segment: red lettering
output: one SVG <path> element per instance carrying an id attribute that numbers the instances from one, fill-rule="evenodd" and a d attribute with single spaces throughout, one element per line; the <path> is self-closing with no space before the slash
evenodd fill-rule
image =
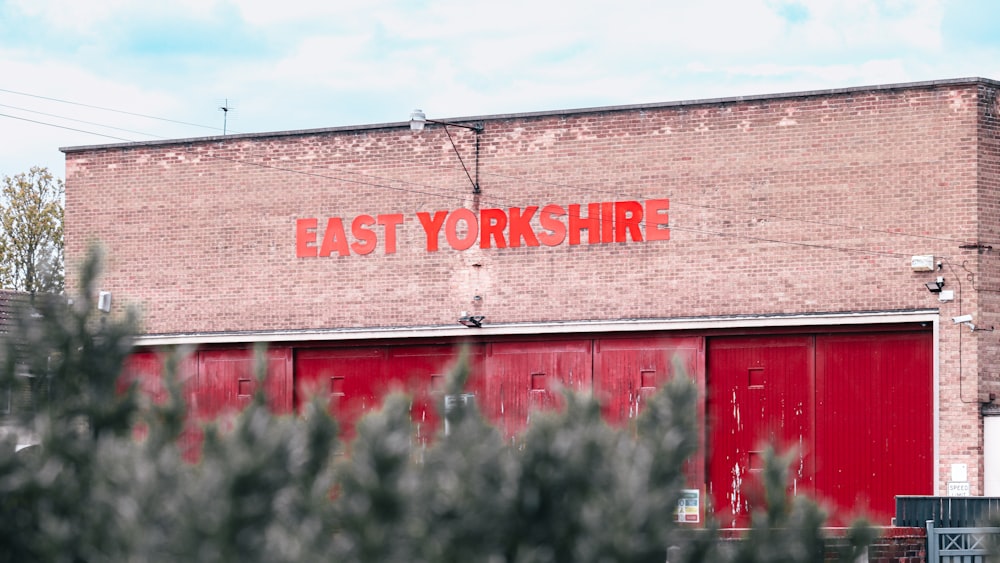
<path id="1" fill-rule="evenodd" d="M 538 209 L 537 205 L 525 208 L 523 214 L 520 208 L 514 207 L 509 208 L 509 242 L 511 247 L 520 247 L 522 238 L 526 245 L 530 247 L 535 247 L 539 246 L 539 242 L 531 226 L 530 221 Z"/>
<path id="2" fill-rule="evenodd" d="M 329 257 L 335 249 L 340 256 L 346 256 L 350 255 L 345 233 L 342 222 L 340 218 L 329 218 L 323 238 L 321 247 L 319 251 L 319 256 L 324 257 Z"/>
<path id="3" fill-rule="evenodd" d="M 445 227 L 446 237 L 451 247 L 456 250 L 466 250 L 474 244 L 478 235 L 478 222 L 476 216 L 471 210 L 465 208 L 461 208 L 451 212 L 447 218 Z M 464 238 L 460 238 L 457 225 L 460 221 L 464 222 L 466 226 L 466 232 Z"/>
<path id="4" fill-rule="evenodd" d="M 606 243 L 610 243 L 614 241 L 614 202 L 603 202 L 600 204 L 601 208 L 601 242 Z"/>
<path id="5" fill-rule="evenodd" d="M 427 251 L 433 252 L 438 250 L 439 246 L 439 233 L 447 215 L 447 211 L 437 211 L 432 218 L 428 212 L 418 212 L 417 216 L 425 232 L 427 240 Z"/>
<path id="6" fill-rule="evenodd" d="M 401 214 L 388 214 L 377 216 L 377 224 L 385 226 L 385 254 L 392 254 L 396 252 L 396 226 L 404 222 L 404 216 Z"/>
<path id="7" fill-rule="evenodd" d="M 625 237 L 630 236 L 634 242 L 642 242 L 643 239 L 640 226 L 643 216 L 643 209 L 641 204 L 635 201 L 626 201 L 622 202 L 615 202 L 614 206 L 615 214 L 614 222 L 615 238 L 615 242 L 627 242 Z"/>
<path id="8" fill-rule="evenodd" d="M 317 257 L 317 249 L 315 245 L 317 236 L 316 232 L 318 221 L 316 218 L 306 218 L 304 219 L 297 219 L 296 224 L 296 255 L 298 258 Z"/>
<path id="9" fill-rule="evenodd" d="M 369 228 L 375 224 L 375 220 L 372 216 L 363 214 L 356 217 L 352 223 L 352 234 L 358 241 L 351 244 L 351 249 L 356 253 L 362 255 L 366 255 L 372 252 L 376 246 L 377 242 L 377 234 Z"/>
<path id="10" fill-rule="evenodd" d="M 581 217 L 580 212 L 581 206 L 577 204 L 573 204 L 569 206 L 569 214 L 568 218 L 569 230 L 569 245 L 580 245 L 581 237 L 581 231 L 588 230 L 588 244 L 595 244 L 601 242 L 601 203 L 592 203 L 588 205 L 588 217 Z"/>
<path id="11" fill-rule="evenodd" d="M 670 236 L 668 227 L 669 223 L 668 219 L 669 199 L 646 200 L 646 241 L 663 240 L 669 240 Z"/>
<path id="12" fill-rule="evenodd" d="M 440 250 L 442 228 L 450 248 L 460 251 L 469 249 L 478 242 L 481 248 L 514 248 L 581 244 L 585 230 L 588 244 L 669 240 L 669 198 L 640 201 L 614 201 L 584 204 L 532 206 L 482 209 L 478 213 L 465 207 L 450 211 L 416 212 L 417 217 L 426 237 L 426 250 L 433 253 Z M 379 235 L 375 225 L 383 226 L 384 254 L 396 254 L 399 228 L 406 220 L 404 213 L 376 215 L 360 214 L 351 220 L 349 235 L 345 232 L 344 220 L 336 217 L 328 218 L 325 230 L 320 232 L 317 218 L 296 218 L 295 235 L 296 257 L 301 258 L 372 254 L 379 246 Z M 586 215 L 581 214 L 585 205 Z"/>
<path id="13" fill-rule="evenodd" d="M 556 246 L 562 244 L 566 237 L 566 224 L 557 218 L 566 215 L 565 209 L 560 206 L 551 204 L 543 207 L 539 219 L 540 225 L 545 231 L 540 233 L 538 237 L 541 243 L 550 246 Z"/>
<path id="14" fill-rule="evenodd" d="M 495 240 L 497 248 L 506 248 L 507 246 L 504 236 L 504 230 L 507 225 L 507 217 L 502 209 L 482 209 L 480 213 L 480 225 L 481 229 L 480 242 L 481 248 L 491 248 L 491 240 Z"/>

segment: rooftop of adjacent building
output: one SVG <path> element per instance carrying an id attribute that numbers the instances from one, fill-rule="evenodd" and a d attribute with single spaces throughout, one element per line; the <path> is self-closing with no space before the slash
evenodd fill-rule
<path id="1" fill-rule="evenodd" d="M 30 297 L 28 293 L 11 290 L 0 289 L 0 334 L 6 334 L 12 331 L 15 322 L 17 309 L 30 301 Z"/>

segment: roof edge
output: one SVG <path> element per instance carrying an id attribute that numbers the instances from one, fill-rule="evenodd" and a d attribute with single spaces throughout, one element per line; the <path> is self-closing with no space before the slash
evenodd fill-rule
<path id="1" fill-rule="evenodd" d="M 599 113 L 651 109 L 659 109 L 756 101 L 800 98 L 857 93 L 861 92 L 902 90 L 964 85 L 983 84 L 1000 88 L 1000 81 L 981 77 L 959 78 L 859 86 L 726 97 L 684 100 L 639 104 L 587 107 L 581 108 L 446 118 L 442 120 L 452 122 L 491 121 Z M 261 139 L 296 136 L 409 127 L 409 121 L 318 128 L 196 137 L 60 147 L 60 151 L 66 154 L 98 149 L 132 148 L 152 146 L 164 146 L 248 139 Z"/>

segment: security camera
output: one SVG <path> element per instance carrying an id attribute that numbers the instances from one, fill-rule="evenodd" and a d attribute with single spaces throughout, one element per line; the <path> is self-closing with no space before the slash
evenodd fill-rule
<path id="1" fill-rule="evenodd" d="M 966 315 L 958 316 L 952 319 L 955 324 L 966 323 L 971 323 L 973 319 L 971 313 Z"/>

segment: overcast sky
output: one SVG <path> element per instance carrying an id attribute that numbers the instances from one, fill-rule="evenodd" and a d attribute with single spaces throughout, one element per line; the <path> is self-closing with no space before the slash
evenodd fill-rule
<path id="1" fill-rule="evenodd" d="M 39 164 L 64 177 L 64 157 L 58 147 L 222 134 L 224 105 L 228 99 L 228 131 L 245 133 L 407 121 L 413 108 L 422 108 L 431 119 L 749 95 L 977 76 L 1000 80 L 1000 3 L 995 0 L 728 0 L 505 1 L 453 0 L 249 0 L 0 0 L 0 175 L 12 175 Z"/>

